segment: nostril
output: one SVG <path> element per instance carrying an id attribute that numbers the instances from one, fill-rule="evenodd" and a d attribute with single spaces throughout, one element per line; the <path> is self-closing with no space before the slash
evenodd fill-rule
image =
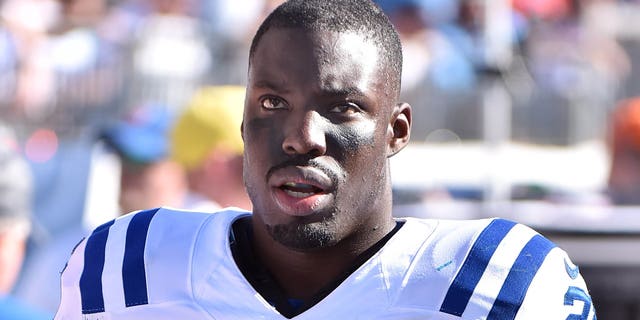
<path id="1" fill-rule="evenodd" d="M 314 111 L 301 114 L 300 117 L 292 117 L 290 121 L 286 124 L 287 128 L 282 147 L 285 153 L 290 154 L 300 154 L 316 156 L 324 154 L 326 149 L 326 136 L 325 127 L 322 122 L 323 118 Z"/>
<path id="2" fill-rule="evenodd" d="M 321 156 L 325 153 L 324 150 L 325 149 L 315 148 L 306 153 L 313 157 L 317 157 Z"/>
<path id="3" fill-rule="evenodd" d="M 297 134 L 296 136 L 285 139 L 283 146 L 284 151 L 289 154 L 305 154 L 309 152 L 310 148 L 308 147 L 308 143 L 304 141 L 304 138 Z"/>
<path id="4" fill-rule="evenodd" d="M 283 145 L 283 150 L 288 154 L 305 154 L 314 156 L 319 156 L 324 154 L 326 148 L 325 145 L 325 139 L 324 134 L 320 135 L 304 135 L 298 134 L 293 136 L 285 138 Z"/>
<path id="5" fill-rule="evenodd" d="M 285 152 L 285 153 L 290 154 L 294 154 L 296 153 L 296 149 L 291 145 L 284 145 L 283 148 Z"/>

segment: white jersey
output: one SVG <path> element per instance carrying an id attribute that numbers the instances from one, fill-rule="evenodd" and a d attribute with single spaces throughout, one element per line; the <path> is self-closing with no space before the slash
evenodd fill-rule
<path id="1" fill-rule="evenodd" d="M 566 253 L 528 227 L 501 219 L 458 221 L 407 218 L 403 226 L 381 249 L 317 304 L 294 318 L 299 320 L 336 319 L 595 319 L 595 313 L 584 282 L 576 266 L 571 263 Z M 62 275 L 62 299 L 55 319 L 102 319 L 286 319 L 251 286 L 235 264 L 230 247 L 231 226 L 234 221 L 251 213 L 234 208 L 211 214 L 162 208 L 129 214 L 99 227 L 76 247 Z"/>

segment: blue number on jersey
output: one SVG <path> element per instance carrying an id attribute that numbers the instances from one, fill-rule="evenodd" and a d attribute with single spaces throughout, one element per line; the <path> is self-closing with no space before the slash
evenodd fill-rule
<path id="1" fill-rule="evenodd" d="M 579 287 L 570 286 L 565 294 L 565 298 L 564 305 L 574 305 L 574 301 L 578 300 L 584 302 L 583 311 L 580 315 L 576 314 L 572 314 L 567 317 L 566 320 L 587 320 L 590 311 L 592 306 L 592 301 L 589 295 Z M 593 320 L 596 320 L 595 314 Z"/>

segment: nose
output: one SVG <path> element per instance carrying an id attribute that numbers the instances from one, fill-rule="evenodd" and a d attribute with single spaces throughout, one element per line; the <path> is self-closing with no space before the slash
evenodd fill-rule
<path id="1" fill-rule="evenodd" d="M 313 110 L 302 113 L 300 117 L 292 117 L 284 129 L 285 135 L 282 146 L 285 153 L 291 155 L 301 154 L 302 155 L 309 155 L 316 157 L 326 153 L 326 140 L 322 116 Z"/>

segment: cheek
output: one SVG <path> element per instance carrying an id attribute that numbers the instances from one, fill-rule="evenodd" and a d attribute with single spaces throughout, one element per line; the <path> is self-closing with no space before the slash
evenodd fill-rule
<path id="1" fill-rule="evenodd" d="M 258 157 L 266 157 L 265 151 L 270 155 L 275 152 L 276 148 L 280 146 L 280 143 L 278 126 L 268 119 L 255 118 L 245 123 L 244 129 L 245 149 L 246 155 L 253 158 Z"/>
<path id="2" fill-rule="evenodd" d="M 371 152 L 375 152 L 376 147 L 381 141 L 378 136 L 375 122 L 361 122 L 346 126 L 336 126 L 336 128 L 329 130 L 328 139 L 328 144 L 335 144 L 333 149 L 343 151 L 341 157 L 346 160 L 352 158 L 359 162 L 368 157 L 372 156 Z"/>
<path id="3" fill-rule="evenodd" d="M 255 118 L 245 123 L 244 129 L 244 143 L 243 174 L 244 180 L 248 187 L 255 181 L 265 178 L 269 165 L 273 165 L 273 159 L 278 159 L 281 149 L 281 134 L 278 129 L 278 126 L 274 125 L 273 122 L 266 119 Z"/>
<path id="4" fill-rule="evenodd" d="M 348 178 L 342 190 L 358 190 L 357 192 L 351 191 L 342 192 L 337 197 L 337 201 L 343 203 L 346 207 L 359 208 L 365 208 L 383 197 L 381 191 L 384 186 L 387 159 L 386 150 L 385 128 L 378 127 L 375 122 L 340 128 L 339 135 L 333 142 L 341 146 L 338 150 L 342 150 L 343 154 L 339 155 L 342 166 Z"/>

